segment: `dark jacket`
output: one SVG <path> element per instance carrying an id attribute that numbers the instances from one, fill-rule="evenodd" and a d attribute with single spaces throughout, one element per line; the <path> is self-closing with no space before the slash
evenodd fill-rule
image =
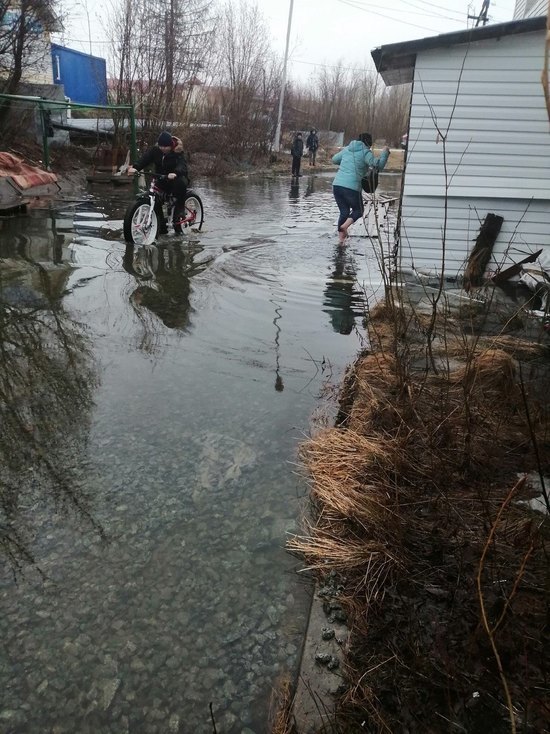
<path id="1" fill-rule="evenodd" d="M 303 153 L 304 146 L 303 139 L 300 137 L 296 136 L 293 141 L 291 148 L 291 155 L 297 157 L 301 157 Z"/>
<path id="2" fill-rule="evenodd" d="M 310 150 L 317 150 L 319 146 L 319 140 L 317 134 L 315 133 L 310 132 L 310 133 L 307 138 L 306 143 L 306 147 Z"/>
<path id="3" fill-rule="evenodd" d="M 189 182 L 189 174 L 181 140 L 176 137 L 172 137 L 174 147 L 169 153 L 164 154 L 157 145 L 153 146 L 146 151 L 133 166 L 136 170 L 142 170 L 153 164 L 155 173 L 165 175 L 172 173 L 176 173 L 177 178 L 185 179 L 187 185 Z"/>

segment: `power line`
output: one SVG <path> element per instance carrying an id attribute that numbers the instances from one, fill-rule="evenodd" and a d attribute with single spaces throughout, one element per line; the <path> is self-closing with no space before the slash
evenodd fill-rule
<path id="1" fill-rule="evenodd" d="M 411 2 L 407 2 L 407 0 L 402 0 L 400 1 L 415 7 L 421 7 L 416 4 L 421 3 L 422 5 L 426 5 L 430 7 L 436 8 L 438 10 L 442 10 L 441 6 L 431 2 L 427 0 L 417 0 L 414 4 Z M 459 11 L 446 8 L 444 12 L 449 12 L 454 13 L 463 17 L 464 17 L 466 11 Z"/>
<path id="2" fill-rule="evenodd" d="M 408 10 L 402 10 L 397 7 L 390 7 L 387 5 L 382 6 L 378 5 L 373 5 L 363 0 L 355 0 L 357 5 L 362 6 L 366 10 L 371 10 L 374 8 L 381 10 L 393 12 L 402 12 L 408 15 L 422 16 L 445 19 L 457 22 L 463 21 L 466 15 L 466 11 L 462 12 L 453 10 L 446 10 L 446 12 L 455 13 L 457 17 L 452 17 L 443 13 L 437 13 L 432 10 L 418 6 L 417 4 L 408 0 L 399 0 L 397 1 L 416 9 L 412 11 Z M 432 6 L 436 7 L 441 10 L 440 6 Z M 431 6 L 433 4 L 427 3 Z"/>
<path id="3" fill-rule="evenodd" d="M 341 3 L 362 11 L 375 15 L 400 23 L 413 27 L 418 28 L 424 31 L 429 31 L 436 34 L 440 31 L 426 26 L 423 26 L 413 23 L 397 18 L 383 14 L 362 6 L 358 5 L 350 0 L 337 0 Z"/>
<path id="4" fill-rule="evenodd" d="M 336 64 L 329 64 L 317 62 L 311 62 L 298 59 L 291 59 L 292 63 L 296 63 L 313 66 L 317 67 L 318 66 L 326 68 L 335 69 L 339 69 L 352 71 L 356 71 L 368 73 L 375 73 L 375 68 L 365 69 L 354 66 L 354 67 L 343 66 Z"/>
<path id="5" fill-rule="evenodd" d="M 88 44 L 88 40 L 72 38 L 65 38 L 63 39 L 63 43 L 77 43 Z M 92 43 L 98 45 L 115 45 L 119 41 L 101 40 L 103 41 L 93 40 L 92 39 Z"/>
<path id="6" fill-rule="evenodd" d="M 425 10 L 425 9 L 415 3 L 411 2 L 407 0 L 399 0 L 404 4 L 416 9 L 415 15 L 423 15 L 427 17 L 432 17 L 445 19 L 454 21 L 455 22 L 459 22 L 464 19 L 466 14 L 459 11 L 448 10 L 447 12 L 455 13 L 457 17 L 455 18 L 445 15 L 441 13 L 436 13 L 433 11 L 421 12 Z M 392 10 L 392 8 L 388 8 Z M 404 11 L 407 12 L 411 11 Z"/>

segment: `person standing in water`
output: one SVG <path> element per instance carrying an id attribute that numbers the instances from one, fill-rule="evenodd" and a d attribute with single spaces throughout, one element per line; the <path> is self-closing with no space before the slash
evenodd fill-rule
<path id="1" fill-rule="evenodd" d="M 299 131 L 295 136 L 291 147 L 292 163 L 292 176 L 299 177 L 301 176 L 300 169 L 304 146 L 302 135 Z"/>
<path id="2" fill-rule="evenodd" d="M 339 165 L 339 169 L 333 181 L 333 194 L 339 209 L 338 230 L 340 244 L 344 244 L 349 227 L 363 215 L 362 184 L 362 180 L 372 166 L 383 171 L 391 151 L 386 145 L 379 158 L 375 157 L 371 150 L 372 140 L 370 133 L 361 133 L 359 137 L 332 157 L 332 161 Z"/>
<path id="3" fill-rule="evenodd" d="M 316 156 L 317 150 L 319 146 L 319 140 L 316 129 L 311 129 L 309 134 L 306 140 L 306 148 L 308 149 L 309 157 L 309 165 L 315 167 Z"/>

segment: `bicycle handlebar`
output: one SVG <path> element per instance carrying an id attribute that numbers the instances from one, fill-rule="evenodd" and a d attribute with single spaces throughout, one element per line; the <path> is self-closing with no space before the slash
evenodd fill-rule
<path id="1" fill-rule="evenodd" d="M 161 180 L 167 179 L 168 178 L 168 174 L 158 174 L 141 170 L 136 169 L 132 175 L 134 176 L 147 175 L 152 177 L 152 179 Z"/>

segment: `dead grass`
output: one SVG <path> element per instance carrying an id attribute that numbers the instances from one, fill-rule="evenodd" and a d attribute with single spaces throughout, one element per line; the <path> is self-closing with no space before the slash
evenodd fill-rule
<path id="1" fill-rule="evenodd" d="M 429 369 L 422 335 L 426 322 L 401 304 L 396 310 L 383 303 L 370 313 L 371 354 L 362 354 L 346 377 L 338 427 L 321 432 L 302 446 L 302 459 L 311 479 L 311 514 L 303 534 L 288 545 L 320 579 L 333 570 L 343 575 L 343 600 L 351 620 L 353 645 L 347 661 L 349 684 L 334 731 L 403 732 L 545 732 L 550 727 L 550 682 L 543 657 L 548 641 L 546 622 L 549 606 L 544 524 L 517 502 L 529 495 L 528 482 L 517 483 L 517 473 L 538 469 L 545 472 L 550 464 L 550 418 L 547 398 L 550 379 L 541 359 L 547 351 L 539 345 L 505 336 L 472 338 L 446 317 L 437 321 L 433 341 L 441 369 Z"/>
<path id="2" fill-rule="evenodd" d="M 275 682 L 270 701 L 269 728 L 270 734 L 295 734 L 295 728 L 291 710 L 292 700 L 292 682 L 289 674 L 282 674 Z"/>

